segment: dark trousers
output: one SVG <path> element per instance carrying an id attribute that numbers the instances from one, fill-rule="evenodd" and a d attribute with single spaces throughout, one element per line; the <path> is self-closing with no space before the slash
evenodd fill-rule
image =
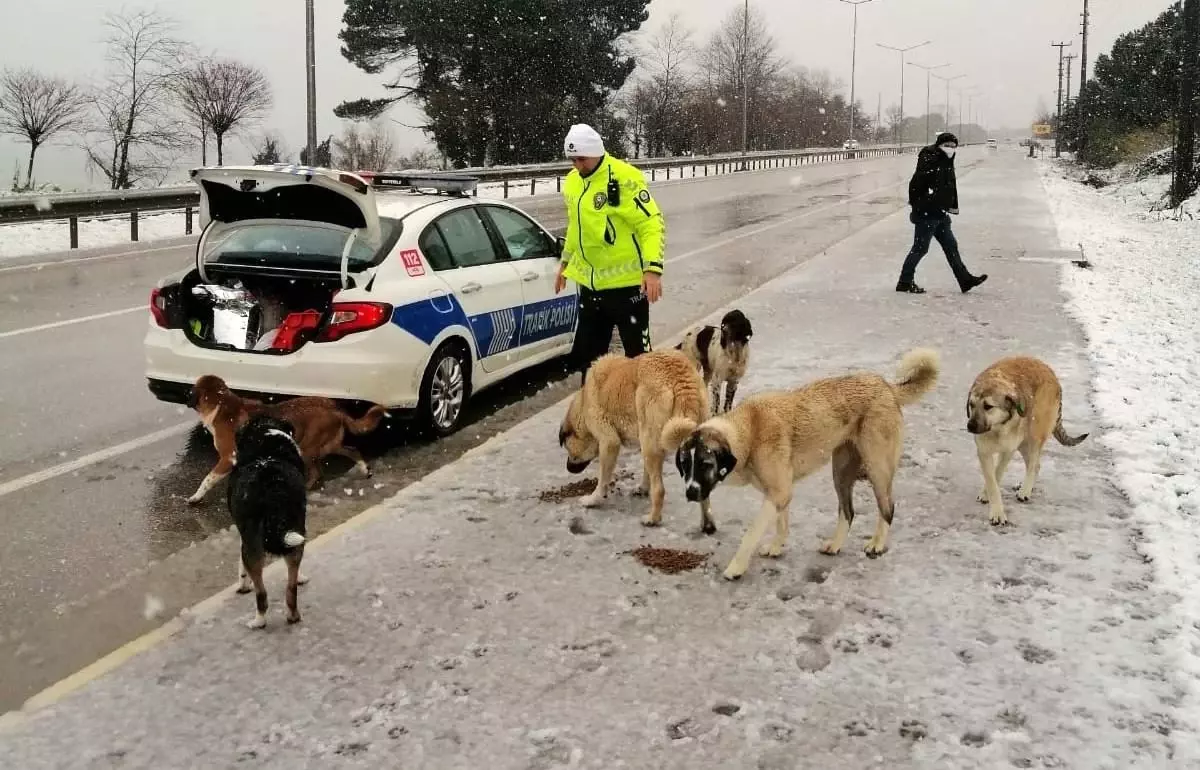
<path id="1" fill-rule="evenodd" d="M 972 276 L 961 259 L 957 241 L 952 231 L 950 214 L 946 213 L 926 214 L 913 212 L 909 217 L 915 226 L 914 243 L 903 265 L 899 281 L 903 284 L 913 284 L 918 265 L 929 250 L 932 240 L 936 239 L 941 246 L 951 269 L 961 288 L 968 286 Z"/>
<path id="2" fill-rule="evenodd" d="M 617 329 L 626 356 L 631 358 L 651 350 L 649 323 L 649 300 L 639 287 L 633 287 L 595 291 L 580 286 L 580 300 L 579 317 L 572 355 L 573 369 L 581 373 L 585 381 L 587 371 L 594 361 L 609 352 L 614 325 Z"/>

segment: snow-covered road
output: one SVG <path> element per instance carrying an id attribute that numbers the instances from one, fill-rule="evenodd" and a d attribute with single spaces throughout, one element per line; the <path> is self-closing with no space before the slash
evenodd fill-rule
<path id="1" fill-rule="evenodd" d="M 1165 582 L 1143 556 L 1144 513 L 1121 497 L 1102 379 L 1099 417 L 1091 410 L 1091 363 L 1082 333 L 1063 311 L 1058 276 L 1071 270 L 1033 161 L 1002 153 L 963 179 L 957 230 L 969 266 L 992 277 L 980 291 L 962 297 L 936 248 L 918 272 L 926 296 L 897 295 L 891 290 L 912 230 L 903 213 L 848 238 L 826 253 L 736 303 L 755 323 L 754 358 L 741 396 L 860 367 L 891 374 L 901 353 L 920 344 L 941 350 L 944 375 L 933 393 L 906 412 L 906 451 L 896 486 L 897 512 L 890 553 L 873 561 L 861 553 L 876 511 L 862 487 L 852 539 L 839 558 L 815 552 L 836 521 L 828 470 L 799 485 L 792 507 L 792 537 L 780 561 L 756 560 L 742 582 L 727 583 L 719 576 L 760 501 L 750 489 L 722 489 L 713 499 L 719 534 L 703 537 L 671 467 L 663 529 L 645 531 L 638 522 L 647 501 L 627 494 L 636 480 L 628 471 L 609 507 L 594 511 L 539 499 L 539 493 L 570 481 L 555 438 L 562 405 L 530 419 L 318 542 L 306 553 L 301 626 L 283 625 L 281 574 L 271 572 L 272 612 L 265 633 L 245 629 L 253 599 L 231 595 L 188 617 L 179 633 L 28 716 L 11 719 L 0 734 L 0 767 L 252 767 L 607 768 L 809 768 L 1190 767 L 1198 760 L 1187 648 L 1180 648 L 1180 584 Z M 975 498 L 981 480 L 962 407 L 974 375 L 998 356 L 1018 352 L 1041 356 L 1057 369 L 1065 390 L 1064 420 L 1070 432 L 1095 436 L 1073 450 L 1050 444 L 1032 504 L 1005 500 L 1015 527 L 995 531 Z M 642 543 L 712 553 L 701 570 L 670 576 L 648 571 L 627 553 Z M 788 249 L 787 232 L 763 237 L 762 249 Z"/>

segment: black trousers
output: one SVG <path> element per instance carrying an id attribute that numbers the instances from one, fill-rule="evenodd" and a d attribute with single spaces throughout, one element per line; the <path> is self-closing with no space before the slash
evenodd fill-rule
<path id="1" fill-rule="evenodd" d="M 580 304 L 578 324 L 571 358 L 574 371 L 580 372 L 585 381 L 587 371 L 594 362 L 609 351 L 614 325 L 617 329 L 626 356 L 632 358 L 651 350 L 649 322 L 649 300 L 639 287 L 633 287 L 595 291 L 580 286 Z"/>
<path id="2" fill-rule="evenodd" d="M 913 246 L 904 262 L 899 279 L 900 283 L 913 283 L 918 265 L 930 249 L 931 241 L 935 238 L 941 246 L 950 267 L 961 288 L 968 286 L 972 276 L 962 260 L 960 255 L 957 241 L 953 233 L 951 223 L 951 215 L 947 213 L 927 214 L 912 212 L 909 219 L 915 226 Z"/>

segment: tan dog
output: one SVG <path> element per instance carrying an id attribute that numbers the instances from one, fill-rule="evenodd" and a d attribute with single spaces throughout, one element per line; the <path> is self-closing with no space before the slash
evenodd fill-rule
<path id="1" fill-rule="evenodd" d="M 990 520 L 993 525 L 1007 524 L 999 485 L 1014 452 L 1019 450 L 1025 463 L 1025 481 L 1017 488 L 1017 500 L 1029 502 L 1040 468 L 1041 454 L 1051 434 L 1064 446 L 1074 447 L 1087 438 L 1087 434 L 1072 438 L 1062 426 L 1062 389 L 1055 372 L 1042 361 L 1031 357 L 1009 357 L 998 360 L 978 375 L 970 390 L 967 403 L 967 430 L 974 435 L 984 487 L 977 501 L 990 504 Z"/>
<path id="2" fill-rule="evenodd" d="M 295 427 L 295 438 L 306 466 L 308 488 L 313 488 L 321 476 L 319 462 L 328 455 L 340 455 L 352 460 L 362 475 L 369 477 L 371 472 L 358 450 L 343 445 L 346 430 L 357 435 L 373 431 L 387 411 L 381 406 L 373 405 L 364 416 L 356 420 L 345 414 L 332 399 L 317 397 L 298 397 L 272 405 L 239 396 L 231 390 L 221 378 L 214 375 L 204 375 L 197 379 L 187 405 L 199 413 L 202 421 L 212 436 L 218 455 L 217 463 L 188 500 L 189 504 L 198 504 L 210 490 L 233 470 L 236 454 L 235 437 L 238 429 L 253 415 L 263 413 L 288 421 Z"/>
<path id="3" fill-rule="evenodd" d="M 719 328 L 709 324 L 690 331 L 675 348 L 685 353 L 701 371 L 705 382 L 710 388 L 710 402 L 715 415 L 730 410 L 740 382 L 745 375 L 749 361 L 750 351 L 750 341 L 753 335 L 752 325 L 742 311 L 736 309 L 724 314 Z M 720 396 L 724 384 L 724 402 Z"/>
<path id="4" fill-rule="evenodd" d="M 835 534 L 819 551 L 833 556 L 841 551 L 854 518 L 852 493 L 855 482 L 866 479 L 874 490 L 879 512 L 875 533 L 864 549 L 872 559 L 885 553 L 894 511 L 892 484 L 901 456 L 903 432 L 902 408 L 916 402 L 932 389 L 940 372 L 939 358 L 935 351 L 916 348 L 902 358 L 894 384 L 871 372 L 821 379 L 794 390 L 754 395 L 727 414 L 709 419 L 693 432 L 678 451 L 676 460 L 689 500 L 707 500 L 715 486 L 726 480 L 735 485 L 752 485 L 764 494 L 763 506 L 724 573 L 726 579 L 737 579 L 747 570 L 753 550 L 773 520 L 776 525 L 774 538 L 760 550 L 763 556 L 778 557 L 782 552 L 789 530 L 789 508 L 795 483 L 831 462 L 839 516 Z"/>
<path id="5" fill-rule="evenodd" d="M 667 453 L 674 452 L 685 437 L 710 414 L 703 381 L 697 370 L 683 354 L 675 351 L 647 352 L 633 359 L 614 354 L 602 356 L 589 369 L 585 383 L 572 400 L 560 426 L 559 444 L 567 450 L 567 470 L 574 474 L 580 473 L 598 456 L 601 463 L 597 489 L 580 502 L 591 508 L 605 501 L 621 447 L 640 447 L 643 460 L 642 492 L 648 491 L 652 507 L 643 522 L 647 527 L 660 525 L 665 492 L 661 471 Z M 701 506 L 701 528 L 707 535 L 716 531 L 706 500 Z"/>

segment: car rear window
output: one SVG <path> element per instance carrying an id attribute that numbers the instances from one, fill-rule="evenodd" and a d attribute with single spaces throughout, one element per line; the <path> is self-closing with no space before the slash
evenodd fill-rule
<path id="1" fill-rule="evenodd" d="M 336 270 L 340 268 L 341 256 L 350 232 L 340 227 L 311 223 L 282 221 L 245 224 L 237 227 L 206 243 L 205 260 L 210 263 L 229 265 L 251 265 Z M 356 241 L 349 252 L 348 265 L 351 270 L 360 269 L 379 263 L 396 242 L 402 229 L 402 222 L 397 219 L 381 217 L 382 246 L 376 249 L 363 242 Z"/>

